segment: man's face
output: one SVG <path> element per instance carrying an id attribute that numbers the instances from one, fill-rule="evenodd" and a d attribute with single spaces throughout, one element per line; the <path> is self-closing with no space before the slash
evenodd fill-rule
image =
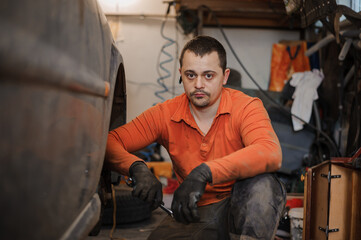
<path id="1" fill-rule="evenodd" d="M 202 57 L 196 55 L 192 52 L 187 50 L 184 54 L 182 64 L 182 66 L 179 70 L 182 77 L 183 84 L 185 92 L 194 108 L 204 108 L 214 105 L 220 97 L 222 89 L 222 86 L 226 84 L 229 74 L 230 70 L 226 69 L 224 73 L 223 73 L 218 56 L 218 53 L 214 51 Z"/>

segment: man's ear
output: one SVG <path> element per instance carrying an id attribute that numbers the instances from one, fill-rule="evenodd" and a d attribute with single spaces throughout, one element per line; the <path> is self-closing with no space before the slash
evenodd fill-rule
<path id="1" fill-rule="evenodd" d="M 224 76 L 222 84 L 225 85 L 227 84 L 225 83 L 227 83 L 230 72 L 230 70 L 231 69 L 227 68 L 224 73 Z"/>
<path id="2" fill-rule="evenodd" d="M 180 77 L 179 78 L 179 84 L 183 83 L 182 82 L 181 68 L 179 68 Z"/>

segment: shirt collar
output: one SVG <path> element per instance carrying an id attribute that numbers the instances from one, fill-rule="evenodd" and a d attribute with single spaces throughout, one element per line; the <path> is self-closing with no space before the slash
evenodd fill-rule
<path id="1" fill-rule="evenodd" d="M 192 126 L 195 124 L 194 118 L 193 117 L 190 111 L 189 103 L 189 99 L 184 92 L 181 96 L 181 100 L 179 105 L 177 109 L 171 118 L 172 121 L 179 122 L 183 120 L 184 121 L 188 124 Z M 223 88 L 222 91 L 221 99 L 220 104 L 217 111 L 216 118 L 220 115 L 225 114 L 230 114 L 231 112 L 232 104 L 232 100 L 229 92 L 227 88 Z"/>

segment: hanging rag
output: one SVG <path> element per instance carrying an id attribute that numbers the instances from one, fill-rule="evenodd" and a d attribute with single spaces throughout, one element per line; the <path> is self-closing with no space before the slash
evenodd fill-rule
<path id="1" fill-rule="evenodd" d="M 317 69 L 313 69 L 312 71 L 300 72 L 294 73 L 290 81 L 291 86 L 295 87 L 294 93 L 292 97 L 294 99 L 291 110 L 291 113 L 299 117 L 308 123 L 310 120 L 312 111 L 313 101 L 318 99 L 317 89 L 321 83 L 324 77 L 324 75 L 321 71 Z M 296 131 L 302 130 L 304 123 L 300 120 L 292 116 L 293 128 Z"/>

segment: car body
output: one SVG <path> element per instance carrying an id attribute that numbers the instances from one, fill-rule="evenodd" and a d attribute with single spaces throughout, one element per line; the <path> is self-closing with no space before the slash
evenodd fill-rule
<path id="1" fill-rule="evenodd" d="M 1 194 L 0 203 L 0 239 L 83 239 L 99 220 L 101 205 L 97 190 L 104 159 L 108 129 L 125 123 L 125 78 L 123 60 L 115 44 L 107 21 L 96 0 L 40 0 L 36 1 L 24 0 L 17 1 L 5 0 L 0 3 L 0 62 L 0 190 Z"/>

